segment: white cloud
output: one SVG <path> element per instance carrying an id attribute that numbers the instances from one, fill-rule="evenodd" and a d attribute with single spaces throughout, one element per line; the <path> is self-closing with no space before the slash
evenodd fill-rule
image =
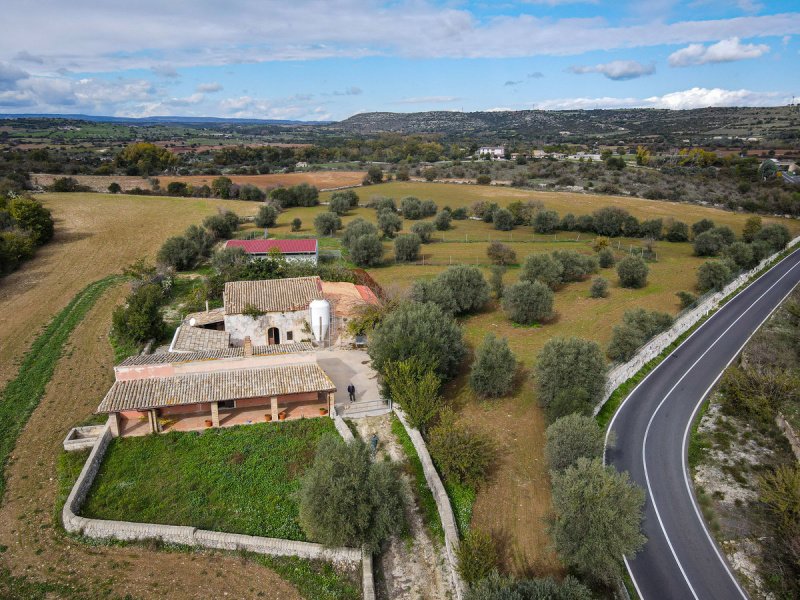
<path id="1" fill-rule="evenodd" d="M 20 80 L 26 79 L 30 76 L 27 72 L 17 67 L 7 63 L 0 62 L 0 90 L 12 90 Z"/>
<path id="2" fill-rule="evenodd" d="M 656 66 L 652 63 L 646 65 L 634 60 L 617 60 L 612 62 L 590 66 L 573 66 L 568 69 L 573 73 L 579 74 L 594 73 L 599 73 L 612 80 L 616 81 L 633 79 L 653 74 Z"/>
<path id="3" fill-rule="evenodd" d="M 453 96 L 421 96 L 419 97 L 411 97 L 395 101 L 394 104 L 441 104 L 455 102 L 461 100 L 461 98 Z"/>
<path id="4" fill-rule="evenodd" d="M 157 65 L 151 67 L 152 72 L 158 76 L 163 78 L 170 79 L 176 79 L 180 77 L 180 75 L 174 67 L 174 66 L 167 64 Z"/>
<path id="5" fill-rule="evenodd" d="M 714 63 L 731 62 L 741 60 L 759 58 L 770 51 L 770 47 L 765 44 L 742 44 L 737 36 L 717 42 L 709 46 L 705 46 L 701 44 L 692 44 L 671 54 L 668 59 L 670 66 L 677 67 L 682 67 Z"/>
<path id="6" fill-rule="evenodd" d="M 224 88 L 220 83 L 216 82 L 212 82 L 208 83 L 202 83 L 196 86 L 196 92 L 207 93 L 212 93 L 220 91 Z"/>
<path id="7" fill-rule="evenodd" d="M 644 108 L 689 109 L 709 107 L 752 106 L 775 106 L 789 103 L 789 96 L 778 92 L 760 92 L 743 89 L 737 90 L 729 90 L 718 88 L 702 88 L 696 87 L 686 90 L 673 92 L 662 95 L 645 98 L 626 97 L 622 98 L 612 97 L 599 97 L 565 98 L 546 100 L 535 103 L 535 108 L 547 110 L 604 109 L 627 108 Z"/>
<path id="8" fill-rule="evenodd" d="M 241 96 L 236 98 L 227 98 L 220 101 L 218 105 L 223 116 L 235 118 L 246 118 L 321 121 L 330 120 L 331 116 L 324 107 L 307 102 L 305 97 L 293 97 L 276 100 L 270 100 L 248 96 Z"/>

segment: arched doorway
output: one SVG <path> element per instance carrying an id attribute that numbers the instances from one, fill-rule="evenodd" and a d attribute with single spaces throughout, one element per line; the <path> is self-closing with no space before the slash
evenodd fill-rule
<path id="1" fill-rule="evenodd" d="M 280 333 L 278 328 L 274 327 L 269 327 L 267 333 L 268 345 L 275 345 L 280 344 Z"/>

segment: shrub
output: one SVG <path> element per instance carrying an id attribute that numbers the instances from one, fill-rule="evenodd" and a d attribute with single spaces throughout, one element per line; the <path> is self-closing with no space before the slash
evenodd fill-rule
<path id="1" fill-rule="evenodd" d="M 332 212 L 340 216 L 346 215 L 350 210 L 351 206 L 350 199 L 346 196 L 334 194 L 331 198 L 328 208 L 330 212 Z"/>
<path id="2" fill-rule="evenodd" d="M 502 265 L 492 265 L 491 268 L 490 286 L 494 294 L 497 299 L 502 299 L 504 292 L 504 283 L 503 278 L 506 271 L 506 267 Z"/>
<path id="3" fill-rule="evenodd" d="M 535 253 L 527 257 L 523 265 L 519 280 L 534 281 L 539 281 L 554 289 L 562 283 L 563 265 L 549 254 L 543 253 Z"/>
<path id="4" fill-rule="evenodd" d="M 606 378 L 606 363 L 599 345 L 595 342 L 578 338 L 551 338 L 544 346 L 539 355 L 536 366 L 536 383 L 540 402 L 549 414 L 551 420 L 572 412 L 586 413 L 599 401 L 604 391 Z M 578 409 L 558 414 L 564 408 L 563 401 L 570 398 L 575 399 Z"/>
<path id="5" fill-rule="evenodd" d="M 608 585 L 618 580 L 623 572 L 623 557 L 635 554 L 644 545 L 646 538 L 641 534 L 642 509 L 644 502 L 644 492 L 631 482 L 627 473 L 619 473 L 613 466 L 604 466 L 599 459 L 579 458 L 577 462 L 563 471 L 554 473 L 552 477 L 553 504 L 556 515 L 550 527 L 550 531 L 556 550 L 566 566 Z"/>
<path id="6" fill-rule="evenodd" d="M 693 243 L 695 256 L 715 256 L 719 253 L 723 246 L 723 242 L 721 237 L 715 234 L 713 230 L 709 230 L 701 233 L 696 236 Z"/>
<path id="7" fill-rule="evenodd" d="M 493 221 L 495 229 L 502 231 L 511 231 L 514 227 L 514 218 L 511 212 L 504 208 L 500 208 L 493 213 Z"/>
<path id="8" fill-rule="evenodd" d="M 775 530 L 777 541 L 796 569 L 800 562 L 800 465 L 783 464 L 759 477 L 759 501 L 766 509 L 769 521 Z M 800 582 L 795 581 L 795 590 Z"/>
<path id="9" fill-rule="evenodd" d="M 661 240 L 664 226 L 662 219 L 653 219 L 641 222 L 639 228 L 639 235 L 643 237 L 655 240 Z"/>
<path id="10" fill-rule="evenodd" d="M 735 242 L 736 238 L 735 234 L 731 228 L 726 226 L 718 226 L 708 231 L 717 236 L 721 240 L 722 246 L 726 246 L 731 244 Z"/>
<path id="11" fill-rule="evenodd" d="M 430 454 L 438 469 L 446 480 L 453 481 L 473 487 L 477 487 L 486 479 L 495 456 L 494 448 L 489 438 L 465 426 L 456 423 L 454 416 L 450 410 L 444 410 L 438 423 L 430 429 L 429 442 Z"/>
<path id="12" fill-rule="evenodd" d="M 697 287 L 700 292 L 717 291 L 722 290 L 732 278 L 731 270 L 725 262 L 717 260 L 710 260 L 702 264 L 698 270 L 697 277 Z"/>
<path id="13" fill-rule="evenodd" d="M 576 220 L 575 216 L 571 213 L 567 213 L 561 220 L 559 228 L 564 231 L 571 231 L 575 230 L 576 226 Z"/>
<path id="14" fill-rule="evenodd" d="M 490 243 L 487 249 L 487 257 L 496 265 L 506 265 L 516 263 L 516 252 L 509 246 L 500 242 L 495 241 Z"/>
<path id="15" fill-rule="evenodd" d="M 762 228 L 762 220 L 760 216 L 753 215 L 747 219 L 743 229 L 742 237 L 745 242 L 752 243 Z"/>
<path id="16" fill-rule="evenodd" d="M 458 209 L 452 214 L 449 212 L 451 211 L 443 210 L 438 213 L 434 219 L 434 225 L 437 230 L 442 231 L 446 231 L 450 229 L 451 223 L 451 218 L 457 218 L 456 214 L 460 210 L 466 210 L 464 209 Z M 464 216 L 466 217 L 465 211 Z"/>
<path id="17" fill-rule="evenodd" d="M 691 226 L 692 232 L 695 237 L 701 234 L 714 228 L 715 226 L 714 222 L 709 219 L 703 219 L 696 222 Z"/>
<path id="18" fill-rule="evenodd" d="M 467 209 L 464 207 L 458 207 L 453 210 L 451 214 L 452 214 L 452 219 L 457 220 L 463 220 L 467 219 L 468 215 Z"/>
<path id="19" fill-rule="evenodd" d="M 329 213 L 321 213 L 316 216 L 314 220 L 314 225 L 318 235 L 325 236 L 333 236 L 338 230 L 342 228 L 342 223 L 341 219 L 337 214 L 328 212 Z"/>
<path id="20" fill-rule="evenodd" d="M 413 233 L 411 234 L 398 235 L 394 242 L 394 251 L 395 259 L 400 262 L 409 262 L 418 260 L 421 242 L 420 237 Z"/>
<path id="21" fill-rule="evenodd" d="M 495 543 L 489 535 L 476 529 L 471 529 L 460 543 L 457 551 L 458 571 L 465 583 L 469 586 L 475 585 L 482 581 L 496 571 L 499 565 L 499 556 Z"/>
<path id="22" fill-rule="evenodd" d="M 144 284 L 130 294 L 125 305 L 115 308 L 112 315 L 112 334 L 119 339 L 136 344 L 140 344 L 152 339 L 158 340 L 163 336 L 166 327 L 160 310 L 164 299 L 163 289 L 157 284 Z"/>
<path id="23" fill-rule="evenodd" d="M 187 196 L 189 192 L 187 184 L 185 182 L 171 181 L 167 186 L 167 194 L 171 196 Z"/>
<path id="24" fill-rule="evenodd" d="M 371 267 L 380 264 L 383 258 L 384 248 L 380 238 L 376 233 L 360 236 L 350 243 L 349 248 L 349 253 L 352 260 L 355 264 L 361 267 Z"/>
<path id="25" fill-rule="evenodd" d="M 8 212 L 16 223 L 17 227 L 30 236 L 30 240 L 34 246 L 39 246 L 52 239 L 54 232 L 54 222 L 50 210 L 44 207 L 39 201 L 25 197 L 18 197 L 9 201 Z"/>
<path id="26" fill-rule="evenodd" d="M 438 208 L 436 204 L 433 200 L 427 199 L 420 202 L 420 210 L 423 218 L 428 217 L 434 216 L 437 212 Z"/>
<path id="27" fill-rule="evenodd" d="M 540 281 L 521 280 L 506 288 L 503 293 L 502 306 L 509 319 L 516 323 L 530 325 L 546 320 L 552 316 L 554 296 L 553 290 Z"/>
<path id="28" fill-rule="evenodd" d="M 255 225 L 261 228 L 274 227 L 277 221 L 278 215 L 279 213 L 277 208 L 270 204 L 261 205 L 255 217 Z"/>
<path id="29" fill-rule="evenodd" d="M 597 259 L 598 257 L 599 266 L 602 268 L 609 268 L 615 265 L 616 259 L 613 251 L 609 248 L 603 248 L 598 254 Z"/>
<path id="30" fill-rule="evenodd" d="M 385 364 L 390 361 L 397 362 L 416 356 L 423 364 L 430 366 L 442 380 L 448 380 L 456 375 L 466 352 L 461 330 L 451 315 L 447 314 L 438 306 L 432 303 L 405 302 L 399 305 L 394 311 L 390 312 L 374 330 L 371 336 L 368 351 L 374 366 L 379 372 L 383 372 Z"/>
<path id="31" fill-rule="evenodd" d="M 345 198 L 350 208 L 356 208 L 359 204 L 359 197 L 355 191 L 351 189 L 347 190 L 342 190 L 334 192 L 331 197 L 331 203 L 334 199 L 341 198 Z"/>
<path id="32" fill-rule="evenodd" d="M 393 238 L 402 228 L 403 223 L 401 217 L 392 211 L 386 210 L 382 210 L 378 212 L 377 219 L 379 229 L 383 232 L 384 236 L 388 238 Z"/>
<path id="33" fill-rule="evenodd" d="M 216 239 L 230 239 L 235 231 L 238 227 L 238 216 L 234 224 L 233 219 L 227 218 L 223 215 L 219 214 L 216 215 L 210 215 L 203 220 L 203 225 Z"/>
<path id="34" fill-rule="evenodd" d="M 489 576 L 477 581 L 466 593 L 465 600 L 591 600 L 594 596 L 590 590 L 574 577 L 568 575 L 560 583 L 550 577 L 533 579 L 516 579 L 512 577 L 504 577 L 494 570 Z"/>
<path id="35" fill-rule="evenodd" d="M 630 220 L 631 216 L 626 210 L 618 207 L 604 207 L 595 211 L 592 216 L 593 229 L 599 235 L 610 237 L 616 237 L 621 236 L 626 233 L 626 224 Z"/>
<path id="36" fill-rule="evenodd" d="M 639 257 L 629 255 L 622 259 L 617 266 L 617 272 L 621 286 L 628 288 L 643 288 L 647 283 L 648 267 L 644 260 Z"/>
<path id="37" fill-rule="evenodd" d="M 389 210 L 396 213 L 397 208 L 394 199 L 390 197 L 376 196 L 372 196 L 368 205 L 376 210 L 376 213 L 385 210 Z"/>
<path id="38" fill-rule="evenodd" d="M 404 523 L 401 480 L 395 466 L 387 461 L 372 462 L 370 449 L 358 439 L 348 443 L 328 434 L 320 440 L 313 463 L 302 478 L 298 495 L 299 503 L 299 521 L 305 533 L 312 539 L 328 546 L 343 546 L 358 547 L 364 544 L 370 551 L 376 551 L 384 541 L 402 529 Z"/>
<path id="39" fill-rule="evenodd" d="M 511 391 L 516 370 L 516 359 L 505 338 L 497 338 L 492 334 L 486 334 L 483 343 L 476 352 L 469 381 L 471 389 L 481 397 L 502 397 Z"/>
<path id="40" fill-rule="evenodd" d="M 243 184 L 238 191 L 238 199 L 245 201 L 254 201 L 263 202 L 266 198 L 266 192 L 251 184 Z"/>
<path id="41" fill-rule="evenodd" d="M 547 427 L 546 434 L 545 456 L 548 462 L 548 466 L 551 471 L 561 471 L 576 463 L 579 458 L 593 459 L 602 457 L 605 445 L 605 437 L 604 432 L 593 417 L 576 414 L 571 414 L 560 418 Z"/>
<path id="42" fill-rule="evenodd" d="M 383 179 L 383 171 L 378 165 L 374 165 L 369 167 L 365 181 L 371 184 L 376 184 L 380 183 Z"/>
<path id="43" fill-rule="evenodd" d="M 287 188 L 282 187 L 274 189 L 270 192 L 270 198 L 277 203 L 279 207 L 284 209 L 297 206 L 304 207 L 310 207 L 319 205 L 319 192 L 317 188 L 306 183 L 303 183 Z"/>
<path id="44" fill-rule="evenodd" d="M 533 218 L 533 228 L 536 233 L 545 234 L 553 233 L 557 228 L 560 222 L 559 216 L 557 212 L 553 210 L 541 210 Z"/>
<path id="45" fill-rule="evenodd" d="M 342 235 L 342 245 L 349 250 L 355 240 L 363 236 L 370 235 L 378 235 L 378 230 L 375 225 L 359 217 L 351 221 L 345 228 Z"/>
<path id="46" fill-rule="evenodd" d="M 590 287 L 590 298 L 606 298 L 609 294 L 609 282 L 605 278 L 601 277 L 594 278 Z"/>
<path id="47" fill-rule="evenodd" d="M 766 242 L 773 252 L 783 250 L 791 239 L 791 235 L 785 225 L 779 224 L 769 224 L 761 229 L 756 235 L 756 240 Z"/>
<path id="48" fill-rule="evenodd" d="M 411 426 L 424 431 L 429 422 L 437 415 L 441 404 L 441 398 L 439 392 L 441 381 L 429 366 L 424 364 L 418 358 L 410 358 L 402 361 L 387 363 L 384 370 L 384 380 L 392 400 L 402 408 Z"/>
<path id="49" fill-rule="evenodd" d="M 610 246 L 610 241 L 608 237 L 602 236 L 597 236 L 592 243 L 592 247 L 594 251 L 598 253 Z"/>
<path id="50" fill-rule="evenodd" d="M 410 294 L 410 297 L 413 301 L 422 303 L 427 302 L 431 302 L 438 305 L 443 311 L 452 315 L 458 311 L 458 306 L 454 297 L 451 289 L 440 280 L 435 279 L 433 280 L 419 280 L 413 284 Z"/>
<path id="51" fill-rule="evenodd" d="M 725 371 L 721 383 L 721 405 L 725 413 L 752 421 L 756 420 L 763 425 L 774 423 L 775 415 L 781 407 L 797 403 L 800 398 L 800 387 L 797 374 L 769 368 L 761 370 L 732 367 Z"/>
<path id="52" fill-rule="evenodd" d="M 213 254 L 211 261 L 211 265 L 213 269 L 227 280 L 234 279 L 236 274 L 249 262 L 249 256 L 242 247 L 230 247 L 228 248 L 222 248 Z"/>
<path id="53" fill-rule="evenodd" d="M 758 261 L 754 262 L 754 256 L 752 248 L 749 244 L 739 241 L 740 242 L 735 242 L 724 249 L 724 255 L 726 258 L 737 266 L 738 270 L 745 270 L 753 267 Z"/>
<path id="54" fill-rule="evenodd" d="M 108 189 L 109 193 L 116 194 L 120 193 L 122 190 L 121 185 L 116 182 L 111 182 L 113 183 L 109 184 Z"/>
<path id="55" fill-rule="evenodd" d="M 464 265 L 455 265 L 449 267 L 437 276 L 437 280 L 450 289 L 457 306 L 456 314 L 464 314 L 480 310 L 489 301 L 489 286 L 480 270 L 476 267 Z"/>
<path id="56" fill-rule="evenodd" d="M 427 244 L 431 242 L 431 237 L 435 229 L 433 224 L 429 222 L 420 222 L 414 224 L 411 228 L 411 232 L 417 235 L 420 239 L 423 244 Z"/>
<path id="57" fill-rule="evenodd" d="M 480 174 L 482 175 L 478 175 L 476 179 L 476 183 L 480 185 L 489 185 L 491 182 L 491 176 L 484 174 Z"/>
<path id="58" fill-rule="evenodd" d="M 291 228 L 292 232 L 297 232 L 301 230 L 302 226 L 302 220 L 299 218 L 294 218 L 291 223 Z"/>
<path id="59" fill-rule="evenodd" d="M 666 239 L 670 242 L 686 242 L 689 238 L 689 229 L 686 223 L 679 221 L 673 221 L 667 225 Z"/>
<path id="60" fill-rule="evenodd" d="M 681 309 L 685 310 L 693 306 L 697 300 L 697 296 L 689 292 L 685 291 L 680 291 L 676 293 L 679 299 Z"/>
<path id="61" fill-rule="evenodd" d="M 422 213 L 420 200 L 417 198 L 412 196 L 408 196 L 401 199 L 400 210 L 404 219 L 415 220 L 422 218 Z"/>
<path id="62" fill-rule="evenodd" d="M 196 226 L 191 226 L 183 236 L 175 236 L 167 239 L 157 253 L 157 262 L 162 265 L 174 268 L 179 271 L 189 270 L 197 266 L 202 258 L 208 257 L 214 239 L 204 230 Z"/>
<path id="63" fill-rule="evenodd" d="M 552 257 L 562 265 L 562 273 L 561 278 L 562 282 L 569 282 L 580 281 L 590 274 L 597 272 L 599 267 L 598 261 L 595 257 L 582 254 L 574 250 L 557 250 L 552 253 Z"/>

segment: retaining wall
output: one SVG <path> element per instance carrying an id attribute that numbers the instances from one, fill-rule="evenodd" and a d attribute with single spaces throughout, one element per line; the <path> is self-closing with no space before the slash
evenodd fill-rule
<path id="1" fill-rule="evenodd" d="M 451 575 L 453 587 L 458 600 L 463 598 L 465 586 L 457 570 L 458 560 L 456 555 L 460 540 L 454 514 L 448 496 L 428 451 L 424 440 L 420 432 L 409 425 L 403 412 L 397 405 L 393 403 L 393 410 L 401 422 L 409 436 L 420 460 L 426 481 L 433 495 L 437 508 L 444 532 L 446 555 Z"/>
<path id="2" fill-rule="evenodd" d="M 633 358 L 627 362 L 614 367 L 608 372 L 606 385 L 603 397 L 593 411 L 595 416 L 611 395 L 619 386 L 632 377 L 647 363 L 658 356 L 666 348 L 701 319 L 720 306 L 721 301 L 741 286 L 747 283 L 749 279 L 773 261 L 781 253 L 776 253 L 760 262 L 755 268 L 740 275 L 719 292 L 706 296 L 697 307 L 681 314 L 669 329 L 657 335 L 639 349 Z M 800 243 L 800 235 L 789 242 L 787 249 L 791 248 Z"/>
<path id="3" fill-rule="evenodd" d="M 83 504 L 100 467 L 105 453 L 112 438 L 109 421 L 107 422 L 96 442 L 62 509 L 62 522 L 67 532 L 100 539 L 114 539 L 126 541 L 159 540 L 170 543 L 225 550 L 244 550 L 256 553 L 277 556 L 297 556 L 305 559 L 322 560 L 328 562 L 350 564 L 362 564 L 362 580 L 364 584 L 364 600 L 375 599 L 371 556 L 365 562 L 362 550 L 342 547 L 332 548 L 314 543 L 203 530 L 193 527 L 94 519 L 82 517 L 77 514 Z M 349 436 L 353 437 L 346 424 L 342 423 Z"/>

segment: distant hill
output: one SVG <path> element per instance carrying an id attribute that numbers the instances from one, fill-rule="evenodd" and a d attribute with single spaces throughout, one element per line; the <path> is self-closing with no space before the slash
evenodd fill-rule
<path id="1" fill-rule="evenodd" d="M 375 112 L 359 114 L 325 127 L 343 133 L 369 135 L 384 133 L 415 134 L 441 134 L 447 137 L 469 137 L 502 141 L 515 139 L 589 137 L 611 138 L 622 137 L 664 136 L 668 138 L 697 136 L 730 135 L 748 137 L 764 136 L 797 139 L 800 132 L 800 112 L 797 107 L 735 108 L 709 108 L 689 110 L 644 109 L 548 111 L 540 110 L 486 112 L 459 112 L 437 111 L 410 113 Z"/>

